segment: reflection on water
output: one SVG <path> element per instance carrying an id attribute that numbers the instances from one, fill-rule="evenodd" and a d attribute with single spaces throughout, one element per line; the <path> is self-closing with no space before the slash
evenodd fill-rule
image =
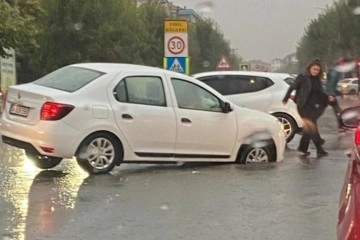
<path id="1" fill-rule="evenodd" d="M 0 213 L 1 217 L 0 222 L 0 239 L 22 240 L 29 239 L 36 239 L 40 236 L 47 235 L 51 236 L 51 231 L 57 228 L 62 221 L 65 214 L 74 207 L 78 191 L 81 184 L 88 174 L 79 168 L 75 160 L 65 159 L 64 164 L 60 164 L 55 170 L 40 170 L 34 166 L 32 162 L 24 155 L 23 151 L 9 147 L 2 147 L 0 150 L 1 161 L 0 166 Z"/>
<path id="2" fill-rule="evenodd" d="M 28 194 L 32 180 L 37 173 L 36 169 L 33 166 L 24 156 L 23 152 L 13 148 L 8 148 L 2 145 L 0 149 L 1 159 L 1 163 L 0 167 L 1 173 L 0 203 L 7 208 L 1 211 L 0 232 L 5 232 L 4 237 L 6 239 L 17 239 L 21 240 L 24 239 L 25 222 L 28 208 Z"/>

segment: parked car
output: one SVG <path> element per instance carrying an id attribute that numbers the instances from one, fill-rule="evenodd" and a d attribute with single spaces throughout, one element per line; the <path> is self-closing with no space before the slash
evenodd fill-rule
<path id="1" fill-rule="evenodd" d="M 344 95 L 354 95 L 358 93 L 358 78 L 346 78 L 340 80 L 337 85 L 337 89 L 339 92 L 340 93 Z"/>
<path id="2" fill-rule="evenodd" d="M 349 128 L 355 129 L 351 150 L 348 154 L 349 160 L 345 178 L 340 196 L 338 217 L 337 234 L 339 240 L 349 240 L 360 239 L 360 170 L 360 106 L 358 107 L 352 107 L 342 111 L 339 116 L 343 126 Z"/>
<path id="3" fill-rule="evenodd" d="M 206 72 L 195 74 L 193 76 L 203 82 L 210 86 L 225 96 L 235 104 L 268 113 L 278 118 L 282 124 L 287 138 L 287 142 L 291 141 L 296 133 L 301 131 L 303 124 L 303 122 L 297 111 L 296 105 L 293 101 L 289 101 L 285 106 L 282 101 L 289 87 L 288 83 L 285 80 L 292 77 L 290 74 L 276 73 L 249 71 L 215 71 L 213 72 Z"/>
<path id="4" fill-rule="evenodd" d="M 33 82 L 9 87 L 6 101 L 5 110 L 1 116 L 0 131 L 3 142 L 25 150 L 25 154 L 40 168 L 45 169 L 54 167 L 64 158 L 75 157 L 80 166 L 92 174 L 107 173 L 122 162 L 196 161 L 219 162 L 273 162 L 282 160 L 286 143 L 285 134 L 279 121 L 274 117 L 262 112 L 239 107 L 205 84 L 191 77 L 178 73 L 158 68 L 126 64 L 96 63 L 85 63 L 65 66 Z"/>

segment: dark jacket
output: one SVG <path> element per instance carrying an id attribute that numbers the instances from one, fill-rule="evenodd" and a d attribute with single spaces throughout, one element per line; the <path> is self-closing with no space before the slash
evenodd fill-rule
<path id="1" fill-rule="evenodd" d="M 305 107 L 304 106 L 309 95 L 311 90 L 311 79 L 303 74 L 299 74 L 294 81 L 290 86 L 283 100 L 285 102 L 287 102 L 290 97 L 291 93 L 295 90 L 296 91 L 295 100 L 296 103 L 299 108 Z"/>
<path id="2" fill-rule="evenodd" d="M 296 91 L 295 98 L 295 102 L 297 105 L 298 109 L 304 109 L 306 106 L 306 104 L 313 104 L 308 102 L 308 99 L 310 94 L 312 90 L 312 81 L 311 77 L 305 74 L 299 74 L 293 83 L 289 88 L 283 99 L 284 102 L 287 102 L 291 94 L 294 90 Z M 325 108 L 327 105 L 327 99 L 328 97 L 326 93 L 322 91 L 320 91 L 320 93 L 318 97 L 318 103 L 321 103 L 320 109 L 318 109 L 322 112 Z"/>

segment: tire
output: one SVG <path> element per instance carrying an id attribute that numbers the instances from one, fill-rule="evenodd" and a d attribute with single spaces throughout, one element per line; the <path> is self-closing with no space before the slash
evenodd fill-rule
<path id="1" fill-rule="evenodd" d="M 356 90 L 352 89 L 351 89 L 349 93 L 349 95 L 355 95 L 356 94 Z"/>
<path id="2" fill-rule="evenodd" d="M 276 113 L 272 115 L 274 116 L 279 120 L 282 125 L 285 132 L 286 140 L 288 144 L 292 139 L 293 139 L 298 128 L 296 123 L 292 117 L 286 114 L 282 113 Z"/>
<path id="3" fill-rule="evenodd" d="M 35 164 L 35 166 L 41 169 L 49 169 L 54 167 L 60 163 L 62 159 L 63 158 L 57 157 L 48 156 L 42 155 L 40 154 L 35 151 L 30 150 L 26 150 L 25 153 L 28 158 Z"/>
<path id="4" fill-rule="evenodd" d="M 272 145 L 273 146 L 261 147 L 254 147 L 251 145 L 247 145 L 241 153 L 240 159 L 239 163 L 242 164 L 254 163 L 271 162 L 275 162 L 276 160 L 275 156 L 277 155 L 272 151 L 275 151 L 275 147 Z"/>
<path id="5" fill-rule="evenodd" d="M 90 174 L 102 174 L 110 172 L 114 168 L 116 164 L 122 161 L 123 154 L 121 144 L 111 135 L 107 133 L 96 133 L 91 135 L 84 140 L 80 146 L 79 150 L 76 155 L 77 162 L 82 168 Z"/>

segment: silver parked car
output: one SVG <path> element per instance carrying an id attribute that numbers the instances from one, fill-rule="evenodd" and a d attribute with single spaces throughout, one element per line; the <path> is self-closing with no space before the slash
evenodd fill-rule
<path id="1" fill-rule="evenodd" d="M 346 95 L 353 95 L 358 94 L 358 78 L 345 78 L 341 80 L 340 80 L 337 85 L 337 89 L 341 94 Z"/>

